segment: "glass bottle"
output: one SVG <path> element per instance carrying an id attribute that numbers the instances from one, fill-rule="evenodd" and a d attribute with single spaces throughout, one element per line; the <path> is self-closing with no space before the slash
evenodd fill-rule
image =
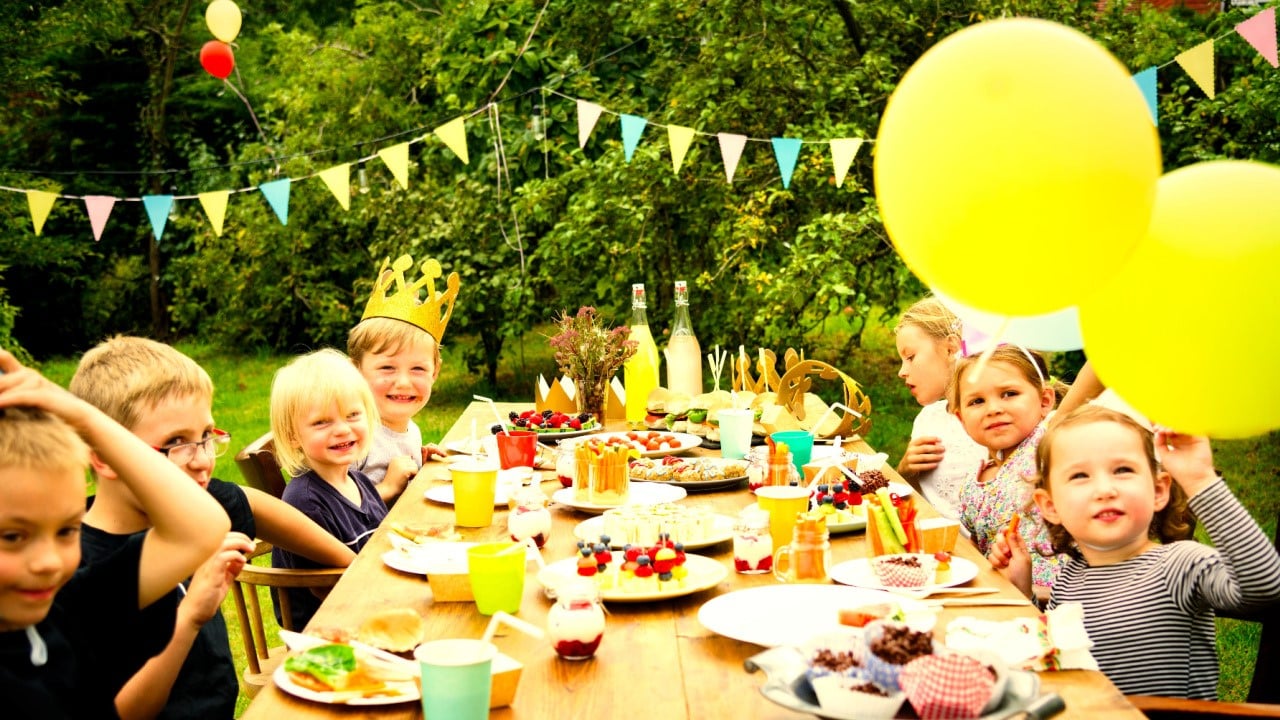
<path id="1" fill-rule="evenodd" d="M 557 585 L 557 600 L 548 612 L 547 634 L 557 655 L 566 660 L 583 660 L 593 657 L 601 641 L 606 623 L 604 614 L 599 601 L 599 592 L 596 583 L 573 577 Z"/>
<path id="2" fill-rule="evenodd" d="M 659 379 L 659 359 L 657 349 L 647 321 L 645 288 L 643 284 L 632 284 L 632 313 L 630 325 L 630 339 L 638 343 L 637 352 L 624 363 L 624 388 L 626 399 L 626 421 L 632 428 L 643 428 L 649 394 L 657 387 Z"/>
<path id="3" fill-rule="evenodd" d="M 700 345 L 693 328 L 690 317 L 688 291 L 686 281 L 675 281 L 675 313 L 669 342 L 666 351 L 668 387 L 673 393 L 680 392 L 694 398 L 703 392 L 702 371 L 702 355 Z"/>

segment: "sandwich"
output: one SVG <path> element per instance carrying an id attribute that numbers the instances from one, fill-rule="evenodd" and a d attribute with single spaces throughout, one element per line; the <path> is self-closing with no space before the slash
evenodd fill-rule
<path id="1" fill-rule="evenodd" d="M 413 649 L 421 643 L 426 630 L 425 624 L 418 612 L 407 608 L 379 612 L 365 620 L 356 632 L 356 639 L 371 646 L 392 652 L 405 652 Z"/>
<path id="2" fill-rule="evenodd" d="M 284 668 L 290 679 L 297 685 L 316 692 L 335 692 L 355 698 L 399 694 L 402 690 L 392 687 L 388 683 L 398 683 L 413 679 L 411 674 L 391 672 L 389 668 L 374 668 L 358 659 L 353 647 L 346 644 L 328 644 L 316 647 L 285 660 Z"/>
<path id="3" fill-rule="evenodd" d="M 651 430 L 663 430 L 684 431 L 689 405 L 691 399 L 688 394 L 680 392 L 673 392 L 664 387 L 659 386 L 652 391 L 647 398 L 645 424 Z"/>
<path id="4" fill-rule="evenodd" d="M 667 414 L 665 420 L 665 429 L 675 432 L 685 432 L 687 428 L 688 414 L 692 399 L 688 394 L 681 392 L 674 392 L 668 397 L 666 405 Z"/>
<path id="5" fill-rule="evenodd" d="M 718 421 L 716 417 L 720 410 L 731 406 L 731 396 L 729 392 L 721 390 L 710 393 L 705 393 L 697 396 L 692 399 L 687 415 L 687 424 L 686 431 L 694 435 L 711 439 L 718 439 Z M 713 432 L 716 438 L 710 437 Z"/>

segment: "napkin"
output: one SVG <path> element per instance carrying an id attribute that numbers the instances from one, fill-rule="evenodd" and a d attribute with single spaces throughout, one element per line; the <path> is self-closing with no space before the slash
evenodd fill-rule
<path id="1" fill-rule="evenodd" d="M 1078 603 L 1065 603 L 1036 618 L 1024 617 L 1001 621 L 995 621 L 966 616 L 956 618 L 947 625 L 945 643 L 947 647 L 962 651 L 986 650 L 995 651 L 1010 668 L 1035 671 L 1071 669 L 1084 669 L 1097 670 L 1098 666 L 1090 651 L 1093 645 L 1083 624 L 1083 606 Z"/>

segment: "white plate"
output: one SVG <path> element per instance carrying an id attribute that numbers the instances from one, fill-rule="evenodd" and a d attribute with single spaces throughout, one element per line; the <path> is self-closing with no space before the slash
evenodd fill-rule
<path id="1" fill-rule="evenodd" d="M 273 680 L 282 691 L 305 700 L 328 704 L 340 704 L 365 706 L 397 704 L 421 700 L 420 681 L 416 679 L 409 681 L 387 683 L 389 687 L 399 692 L 394 695 L 379 695 L 371 697 L 352 697 L 350 693 L 332 691 L 328 692 L 315 691 L 295 683 L 286 671 L 284 663 L 280 663 L 273 674 Z"/>
<path id="2" fill-rule="evenodd" d="M 425 499 L 449 505 L 454 505 L 454 492 L 452 484 L 438 484 L 428 489 L 424 494 Z M 509 484 L 500 483 L 496 489 L 494 503 L 495 507 L 506 507 L 508 503 L 508 498 L 511 487 Z"/>
<path id="3" fill-rule="evenodd" d="M 405 573 L 427 576 L 427 569 L 425 563 L 420 559 L 403 550 L 393 549 L 383 553 L 382 558 L 384 564 L 393 569 Z"/>
<path id="4" fill-rule="evenodd" d="M 699 555 L 687 554 L 685 566 L 690 570 L 683 585 L 648 591 L 634 592 L 615 587 L 601 590 L 601 599 L 605 601 L 618 602 L 642 602 L 667 599 L 685 596 L 717 586 L 728 576 L 728 569 L 718 561 Z M 577 577 L 577 556 L 549 564 L 538 573 L 537 581 L 552 595 L 558 582 Z"/>
<path id="5" fill-rule="evenodd" d="M 794 584 L 760 586 L 721 595 L 703 604 L 698 613 L 698 619 L 708 630 L 727 637 L 768 647 L 793 644 L 821 633 L 844 628 L 838 621 L 838 611 L 864 605 L 890 602 L 898 604 L 906 615 L 908 625 L 919 631 L 931 630 L 936 620 L 936 614 L 921 602 L 876 591 L 838 585 Z"/>
<path id="6" fill-rule="evenodd" d="M 474 445 L 471 438 L 449 441 L 444 444 L 445 449 L 452 453 L 463 455 L 478 455 L 483 454 L 496 456 L 496 442 L 488 439 L 492 437 L 491 435 L 487 437 L 483 436 L 479 436 L 474 439 Z"/>
<path id="7" fill-rule="evenodd" d="M 832 534 L 841 534 L 865 529 L 866 525 L 866 520 L 865 515 L 861 516 L 855 515 L 852 520 L 845 522 L 831 522 L 829 515 L 828 518 L 827 531 Z M 760 508 L 756 502 L 744 509 L 758 510 Z"/>
<path id="8" fill-rule="evenodd" d="M 686 497 L 687 493 L 684 488 L 668 484 L 652 482 L 630 482 L 629 487 L 629 496 L 626 505 L 652 505 L 678 501 Z M 618 505 L 601 505 L 575 500 L 573 488 L 563 488 L 552 495 L 552 501 L 564 506 L 585 512 L 601 513 Z"/>
<path id="9" fill-rule="evenodd" d="M 535 430 L 537 437 L 540 442 L 558 442 L 565 439 L 575 438 L 599 432 L 602 428 L 598 425 L 591 428 L 573 431 L 549 431 Z M 514 426 L 507 425 L 508 430 L 528 430 L 528 428 L 518 428 Z"/>
<path id="10" fill-rule="evenodd" d="M 735 517 L 716 513 L 713 517 L 714 526 L 712 535 L 700 541 L 683 543 L 686 550 L 697 549 L 732 540 Z M 579 523 L 574 529 L 574 534 L 577 539 L 589 542 L 597 542 L 603 532 L 604 522 L 603 516 L 597 516 Z M 616 548 L 622 548 L 622 543 L 618 540 L 611 539 L 611 547 Z"/>
<path id="11" fill-rule="evenodd" d="M 831 578 L 836 582 L 857 587 L 876 590 L 888 589 L 876 577 L 868 559 L 858 559 L 839 563 L 830 569 Z M 966 559 L 953 555 L 951 561 L 951 579 L 944 583 L 928 583 L 920 589 L 930 590 L 960 585 L 974 579 L 979 572 L 976 564 Z"/>
<path id="12" fill-rule="evenodd" d="M 642 450 L 636 449 L 637 453 L 643 457 L 659 457 L 684 453 L 698 446 L 702 443 L 703 438 L 691 434 L 661 431 L 634 431 L 644 434 L 651 432 L 657 432 L 665 438 L 680 441 L 680 447 L 657 450 Z M 608 432 L 595 435 L 592 439 L 597 439 L 601 441 L 607 441 L 611 438 L 616 437 L 626 439 L 628 432 Z"/>

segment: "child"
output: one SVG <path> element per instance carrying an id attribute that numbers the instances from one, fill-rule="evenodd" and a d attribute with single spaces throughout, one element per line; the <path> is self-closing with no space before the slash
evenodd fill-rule
<path id="1" fill-rule="evenodd" d="M 959 517 L 959 497 L 961 488 L 974 480 L 986 454 L 986 450 L 972 440 L 955 415 L 947 412 L 945 397 L 956 356 L 962 351 L 961 320 L 935 298 L 927 297 L 915 303 L 903 313 L 894 331 L 897 349 L 902 362 L 898 375 L 905 382 L 913 397 L 922 407 L 913 424 L 911 440 L 898 465 L 898 472 L 906 479 L 916 485 L 920 492 L 941 515 L 954 519 Z"/>
<path id="2" fill-rule="evenodd" d="M 1098 406 L 1085 406 L 1061 418 L 1043 439 L 1037 454 L 1038 480 L 1034 499 L 1049 526 L 1055 550 L 1067 554 L 1048 606 L 1074 601 L 1083 604 L 1085 628 L 1094 644 L 1092 652 L 1104 672 L 1123 693 L 1216 700 L 1218 665 L 1215 648 L 1214 611 L 1253 611 L 1280 600 L 1280 558 L 1264 533 L 1214 471 L 1209 440 L 1162 431 L 1154 436 L 1126 414 Z M 1216 549 L 1187 539 L 1187 506 L 1205 528 Z M 1018 537 L 1007 547 L 1013 565 L 1027 566 L 1028 553 Z M 1170 477 L 1183 492 L 1171 493 Z"/>
<path id="3" fill-rule="evenodd" d="M 50 718 L 116 717 L 115 688 L 106 682 L 102 669 L 114 663 L 123 647 L 139 647 L 155 653 L 163 648 L 173 630 L 175 608 L 163 599 L 217 550 L 229 528 L 228 518 L 215 501 L 145 443 L 97 409 L 21 365 L 8 352 L 0 351 L 0 520 L 0 695 L 6 716 Z M 81 522 L 85 507 L 85 475 L 92 454 L 94 461 L 110 466 L 138 499 L 154 527 L 99 564 L 79 570 Z M 138 622 L 142 610 L 168 613 L 163 632 L 150 632 Z"/>
<path id="4" fill-rule="evenodd" d="M 348 358 L 337 350 L 323 349 L 297 358 L 276 373 L 270 395 L 270 417 L 278 458 L 284 470 L 294 477 L 284 491 L 283 500 L 299 510 L 355 552 L 359 551 L 387 514 L 387 508 L 370 479 L 352 467 L 368 453 L 372 427 L 378 424 L 378 413 L 374 398 L 366 382 Z M 289 590 L 293 627 L 302 629 L 318 609 L 321 600 L 306 590 Z M 315 568 L 323 565 L 277 546 L 272 553 L 273 566 L 283 568 Z"/>
<path id="5" fill-rule="evenodd" d="M 964 358 L 956 364 L 949 391 L 949 409 L 956 413 L 970 438 L 988 450 L 988 457 L 979 470 L 976 480 L 960 489 L 960 520 L 980 552 L 987 554 L 1000 534 L 1015 529 L 1035 552 L 1032 574 L 1038 597 L 1046 600 L 1058 565 L 1045 528 L 1031 499 L 1036 447 L 1045 429 L 1045 421 L 1056 401 L 1056 389 L 1046 382 L 1047 373 L 1042 358 L 1017 345 L 1002 345 L 994 349 L 978 376 L 974 377 L 979 357 Z"/>
<path id="6" fill-rule="evenodd" d="M 399 257 L 390 271 L 385 260 L 360 322 L 349 332 L 348 353 L 373 392 L 381 420 L 377 426 L 369 453 L 356 467 L 374 483 L 384 501 L 392 503 L 431 455 L 446 455 L 444 451 L 434 445 L 423 446 L 421 432 L 413 418 L 429 401 L 433 384 L 441 369 L 440 343 L 458 291 L 458 275 L 450 274 L 445 292 L 437 293 L 433 281 L 443 274 L 438 262 L 430 259 L 423 264 L 423 277 L 406 288 L 403 272 L 413 266 L 411 256 Z M 425 284 L 428 297 L 419 300 L 419 289 Z"/>
<path id="7" fill-rule="evenodd" d="M 192 359 L 166 344 L 139 337 L 114 337 L 85 353 L 70 384 L 72 393 L 93 404 L 165 456 L 199 487 L 207 490 L 231 518 L 232 531 L 211 563 L 224 568 L 218 559 L 253 551 L 253 536 L 323 564 L 345 568 L 355 557 L 351 550 L 292 506 L 266 493 L 211 477 L 217 457 L 229 448 L 230 436 L 215 428 L 212 413 L 213 384 L 207 373 Z M 105 672 L 121 683 L 146 661 L 146 668 L 125 688 L 141 683 L 144 693 L 124 693 L 119 702 L 153 705 L 160 717 L 232 717 L 239 687 L 220 604 L 236 575 L 202 567 L 189 586 L 173 589 L 174 602 L 181 596 L 178 621 L 166 650 L 150 662 L 126 648 Z M 107 466 L 98 471 L 98 492 L 86 516 L 81 539 L 84 565 L 98 563 L 152 524 L 135 496 Z M 169 696 L 155 691 L 168 675 L 176 675 Z"/>

